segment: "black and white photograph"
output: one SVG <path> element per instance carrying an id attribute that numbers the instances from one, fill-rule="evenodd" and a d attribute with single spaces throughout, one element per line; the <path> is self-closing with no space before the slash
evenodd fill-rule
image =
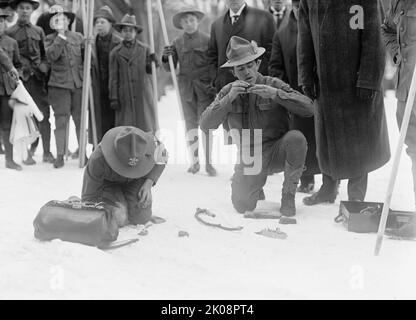
<path id="1" fill-rule="evenodd" d="M 159 305 L 142 305 L 159 319 L 203 319 L 260 318 L 261 307 L 254 301 L 301 300 L 416 300 L 416 0 L 0 0 L 0 300 L 119 300 L 160 301 Z"/>

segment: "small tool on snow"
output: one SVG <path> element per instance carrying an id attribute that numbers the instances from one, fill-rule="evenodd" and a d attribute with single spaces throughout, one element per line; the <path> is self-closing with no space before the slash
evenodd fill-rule
<path id="1" fill-rule="evenodd" d="M 243 229 L 243 226 L 231 227 L 224 226 L 219 223 L 217 224 L 208 222 L 203 219 L 202 216 L 207 216 L 213 218 L 217 217 L 216 216 L 215 214 L 206 209 L 197 208 L 196 210 L 195 217 L 198 221 L 205 225 L 218 228 L 229 231 L 239 231 Z"/>
<path id="2" fill-rule="evenodd" d="M 256 234 L 271 238 L 276 239 L 285 239 L 287 238 L 287 234 L 279 229 L 280 228 L 273 229 L 267 228 L 257 232 L 256 233 Z"/>

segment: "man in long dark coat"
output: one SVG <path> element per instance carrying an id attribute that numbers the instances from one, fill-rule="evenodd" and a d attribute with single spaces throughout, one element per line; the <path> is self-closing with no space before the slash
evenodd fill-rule
<path id="1" fill-rule="evenodd" d="M 381 18 L 380 1 L 368 0 L 357 1 L 353 0 L 338 1 L 330 0 L 300 0 L 298 53 L 299 83 L 306 95 L 317 98 L 315 117 L 318 162 L 323 173 L 323 185 L 317 193 L 304 199 L 305 204 L 312 205 L 323 202 L 335 202 L 337 180 L 348 179 L 348 196 L 351 201 L 364 200 L 366 194 L 368 173 L 377 169 L 387 163 L 390 157 L 389 142 L 381 86 L 385 63 L 385 53 L 380 32 Z"/>
<path id="2" fill-rule="evenodd" d="M 100 142 L 105 133 L 112 128 L 115 127 L 115 111 L 110 107 L 109 86 L 109 61 L 110 53 L 115 47 L 121 43 L 122 39 L 114 30 L 113 25 L 116 22 L 112 10 L 108 6 L 104 6 L 97 11 L 94 17 L 94 24 L 98 32 L 93 45 L 92 56 L 92 86 L 94 98 L 95 118 L 97 133 L 97 140 Z"/>
<path id="3" fill-rule="evenodd" d="M 291 9 L 289 5 L 288 4 L 288 0 L 272 0 L 270 4 L 269 11 L 273 16 L 276 26 L 277 30 L 281 29 L 280 28 L 285 26 L 288 22 L 290 18 L 291 13 Z"/>
<path id="4" fill-rule="evenodd" d="M 275 24 L 272 15 L 266 11 L 251 7 L 246 4 L 244 0 L 227 0 L 226 3 L 229 9 L 225 14 L 214 21 L 211 27 L 211 35 L 207 54 L 210 62 L 218 72 L 215 81 L 215 87 L 218 92 L 227 84 L 235 80 L 235 78 L 229 70 L 224 70 L 219 67 L 227 61 L 226 52 L 227 46 L 232 36 L 238 36 L 248 40 L 256 41 L 258 45 L 265 48 L 266 52 L 262 59 L 259 71 L 264 75 L 268 75 L 268 66 L 271 50 L 273 34 L 273 30 L 275 30 Z"/>
<path id="5" fill-rule="evenodd" d="M 273 77 L 277 77 L 286 82 L 295 90 L 302 91 L 298 86 L 297 49 L 297 44 L 299 4 L 299 0 L 292 0 L 293 7 L 286 9 L 289 14 L 288 21 L 277 30 L 273 39 L 273 44 L 269 67 L 269 75 Z M 297 191 L 308 193 L 314 189 L 314 175 L 320 173 L 318 162 L 316 156 L 316 148 L 314 118 L 306 118 L 291 114 L 291 129 L 301 131 L 307 139 L 308 147 L 305 169 L 301 178 L 301 183 Z"/>
<path id="6" fill-rule="evenodd" d="M 152 131 L 154 134 L 158 129 L 156 106 L 154 105 L 152 80 L 150 76 L 151 72 L 151 61 L 154 60 L 148 47 L 136 39 L 137 34 L 143 30 L 142 26 L 137 25 L 135 17 L 127 14 L 120 23 L 115 25 L 116 30 L 122 32 L 123 42 L 116 46 L 110 54 L 110 100 L 111 106 L 116 112 L 116 126 L 134 126 L 146 132 Z"/>

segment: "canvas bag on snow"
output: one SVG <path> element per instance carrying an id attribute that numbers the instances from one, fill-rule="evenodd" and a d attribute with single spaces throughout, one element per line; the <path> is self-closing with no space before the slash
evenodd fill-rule
<path id="1" fill-rule="evenodd" d="M 56 239 L 98 247 L 105 247 L 117 239 L 119 232 L 117 223 L 111 211 L 111 209 L 101 203 L 85 203 L 78 201 L 71 201 L 51 201 L 42 207 L 39 212 L 34 221 L 34 237 L 40 240 L 47 241 Z"/>

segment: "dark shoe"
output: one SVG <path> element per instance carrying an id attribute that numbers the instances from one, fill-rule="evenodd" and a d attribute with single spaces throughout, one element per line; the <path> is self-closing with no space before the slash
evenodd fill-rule
<path id="1" fill-rule="evenodd" d="M 79 157 L 79 149 L 77 149 L 74 153 L 70 153 L 70 155 L 71 159 L 78 159 Z"/>
<path id="2" fill-rule="evenodd" d="M 215 168 L 210 164 L 206 164 L 205 169 L 209 176 L 213 177 L 217 175 L 217 172 Z"/>
<path id="3" fill-rule="evenodd" d="M 23 165 L 24 164 L 28 166 L 31 166 L 36 164 L 36 161 L 33 159 L 31 153 L 30 155 L 30 150 L 27 158 L 27 159 L 23 161 Z"/>
<path id="4" fill-rule="evenodd" d="M 51 152 L 47 152 L 43 154 L 43 162 L 46 163 L 52 163 L 50 164 L 54 163 L 55 159 Z"/>
<path id="5" fill-rule="evenodd" d="M 281 212 L 283 216 L 288 217 L 292 217 L 296 215 L 295 196 L 292 194 L 283 194 L 282 196 L 280 212 Z"/>
<path id="6" fill-rule="evenodd" d="M 297 192 L 310 194 L 311 193 L 313 192 L 315 186 L 314 183 L 309 183 L 305 185 L 303 184 L 302 184 L 297 188 Z"/>
<path id="7" fill-rule="evenodd" d="M 22 167 L 14 162 L 13 160 L 7 160 L 6 163 L 6 168 L 19 171 L 22 171 Z"/>
<path id="8" fill-rule="evenodd" d="M 54 168 L 58 169 L 63 167 L 64 165 L 64 156 L 62 155 L 58 155 L 56 160 L 55 160 L 53 164 Z"/>
<path id="9" fill-rule="evenodd" d="M 195 163 L 189 168 L 187 172 L 189 173 L 196 174 L 198 171 L 199 173 L 200 168 L 200 164 L 198 163 L 199 162 Z"/>
<path id="10" fill-rule="evenodd" d="M 336 198 L 336 195 L 332 195 L 324 194 L 323 192 L 319 191 L 310 196 L 303 199 L 303 203 L 308 206 L 312 206 L 321 203 L 334 203 Z"/>

